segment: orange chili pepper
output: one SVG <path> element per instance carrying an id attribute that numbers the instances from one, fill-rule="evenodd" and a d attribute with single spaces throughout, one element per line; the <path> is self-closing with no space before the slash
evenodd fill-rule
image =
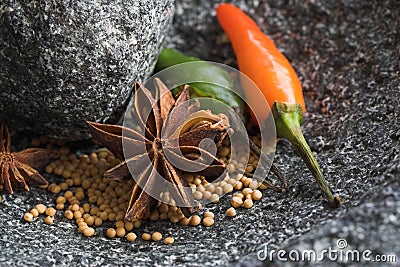
<path id="1" fill-rule="evenodd" d="M 305 109 L 305 105 L 300 81 L 290 63 L 287 59 L 278 49 L 272 40 L 263 33 L 256 23 L 239 8 L 231 4 L 222 3 L 216 9 L 219 23 L 228 36 L 234 49 L 240 71 L 247 75 L 259 88 L 269 104 L 275 120 L 277 135 L 290 141 L 305 162 L 315 178 L 321 189 L 330 203 L 335 206 L 340 205 L 340 200 L 338 196 L 333 196 L 328 184 L 324 178 L 317 161 L 310 149 L 303 135 L 300 127 Z M 269 110 L 257 104 L 259 101 L 257 97 L 248 90 L 246 94 L 246 84 L 243 83 L 244 91 L 247 102 L 262 123 L 269 115 Z"/>

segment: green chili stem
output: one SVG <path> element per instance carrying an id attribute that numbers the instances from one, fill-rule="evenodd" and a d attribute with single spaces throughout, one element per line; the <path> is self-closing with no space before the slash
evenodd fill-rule
<path id="1" fill-rule="evenodd" d="M 315 178 L 320 188 L 325 195 L 329 203 L 335 207 L 340 206 L 340 200 L 339 196 L 334 196 L 331 191 L 329 185 L 323 176 L 322 172 L 317 161 L 304 137 L 301 130 L 301 123 L 303 118 L 301 106 L 298 104 L 290 104 L 276 101 L 272 108 L 272 112 L 274 117 L 278 136 L 287 139 L 293 146 L 295 150 L 303 160 Z"/>

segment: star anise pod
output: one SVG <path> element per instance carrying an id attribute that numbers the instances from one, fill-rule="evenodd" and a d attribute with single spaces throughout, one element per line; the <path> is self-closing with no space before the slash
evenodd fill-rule
<path id="1" fill-rule="evenodd" d="M 12 194 L 14 189 L 19 189 L 23 188 L 29 192 L 28 184 L 45 185 L 48 183 L 36 169 L 36 168 L 40 168 L 47 164 L 50 160 L 59 156 L 59 152 L 38 148 L 31 148 L 18 152 L 11 153 L 11 138 L 8 129 L 5 124 L 0 124 L 0 191 L 6 191 Z"/>
<path id="2" fill-rule="evenodd" d="M 138 127 L 129 127 L 88 122 L 93 140 L 105 146 L 117 156 L 122 162 L 105 173 L 105 177 L 120 181 L 134 178 L 135 182 L 132 191 L 125 219 L 132 220 L 149 216 L 158 203 L 159 195 L 167 190 L 183 213 L 187 217 L 198 211 L 198 203 L 194 200 L 193 195 L 184 178 L 184 173 L 192 173 L 203 175 L 208 181 L 212 181 L 223 174 L 225 170 L 225 164 L 213 155 L 211 150 L 220 144 L 226 135 L 229 124 L 227 117 L 222 114 L 217 115 L 205 110 L 199 110 L 199 102 L 189 102 L 189 91 L 187 85 L 182 91 L 176 101 L 170 91 L 160 80 L 156 80 L 156 97 L 154 98 L 149 90 L 138 83 L 135 84 L 133 115 Z M 207 140 L 212 143 L 201 142 Z"/>

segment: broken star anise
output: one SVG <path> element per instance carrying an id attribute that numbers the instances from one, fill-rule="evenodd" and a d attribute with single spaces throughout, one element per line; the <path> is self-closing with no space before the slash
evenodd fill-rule
<path id="1" fill-rule="evenodd" d="M 227 117 L 222 114 L 216 115 L 207 110 L 199 110 L 199 103 L 195 101 L 190 102 L 188 86 L 185 86 L 176 101 L 170 91 L 160 80 L 155 79 L 155 99 L 149 90 L 138 83 L 135 84 L 135 92 L 132 112 L 136 127 L 129 127 L 88 122 L 93 140 L 106 147 L 116 155 L 122 162 L 105 173 L 105 177 L 120 181 L 131 179 L 135 181 L 125 217 L 126 220 L 133 220 L 149 216 L 156 206 L 161 193 L 168 191 L 177 205 L 183 213 L 187 217 L 198 211 L 198 204 L 194 200 L 193 195 L 184 178 L 184 173 L 191 173 L 203 175 L 208 181 L 212 181 L 223 174 L 225 170 L 225 164 L 213 155 L 212 149 L 219 145 L 226 135 L 229 124 Z"/>
<path id="2" fill-rule="evenodd" d="M 8 129 L 5 124 L 0 124 L 0 191 L 6 191 L 12 195 L 14 189 L 24 188 L 25 190 L 29 191 L 28 184 L 44 185 L 48 183 L 36 169 L 36 168 L 40 168 L 47 164 L 51 159 L 59 156 L 58 152 L 39 148 L 31 148 L 18 152 L 11 153 L 11 138 Z"/>

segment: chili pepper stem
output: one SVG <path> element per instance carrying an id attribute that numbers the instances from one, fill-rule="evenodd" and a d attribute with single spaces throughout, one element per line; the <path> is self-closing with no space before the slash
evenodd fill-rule
<path id="1" fill-rule="evenodd" d="M 296 152 L 298 153 L 314 176 L 320 188 L 324 193 L 329 203 L 335 207 L 340 206 L 340 200 L 339 196 L 335 196 L 333 195 L 329 186 L 323 175 L 318 163 L 302 133 L 300 126 L 303 118 L 301 105 L 297 104 L 290 104 L 283 102 L 275 102 L 272 108 L 272 112 L 275 120 L 276 128 L 278 137 L 287 139 L 293 146 Z"/>

